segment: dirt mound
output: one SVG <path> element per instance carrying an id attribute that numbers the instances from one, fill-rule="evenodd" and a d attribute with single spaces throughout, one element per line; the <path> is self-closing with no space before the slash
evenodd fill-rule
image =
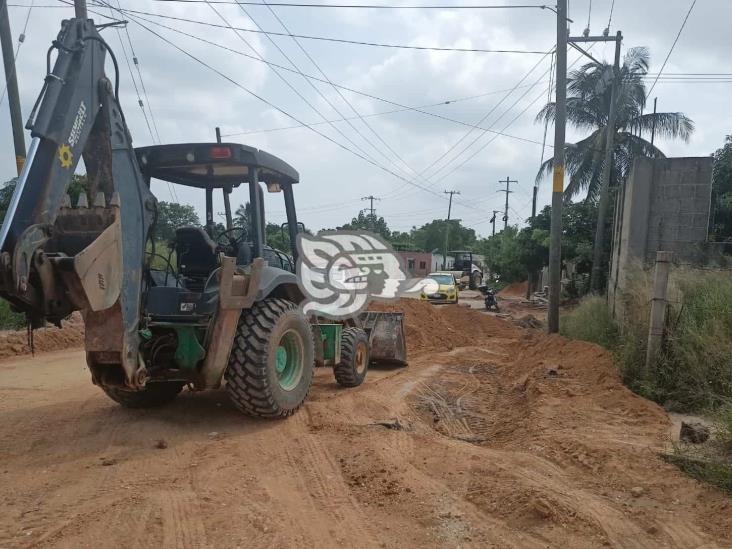
<path id="1" fill-rule="evenodd" d="M 436 306 L 429 303 L 412 299 L 401 299 L 397 302 L 373 303 L 368 308 L 374 310 L 405 313 L 404 321 L 407 339 L 408 353 L 441 350 L 448 350 L 462 346 L 478 345 L 488 337 L 515 337 L 519 331 L 507 323 L 493 317 L 463 306 Z"/>
<path id="2" fill-rule="evenodd" d="M 84 343 L 84 326 L 80 315 L 76 313 L 63 323 L 63 329 L 52 326 L 36 330 L 33 334 L 33 344 L 35 352 L 47 352 L 82 347 Z M 28 335 L 26 331 L 6 331 L 0 333 L 0 359 L 29 354 L 31 350 L 28 344 Z"/>
<path id="3" fill-rule="evenodd" d="M 528 288 L 528 284 L 527 280 L 522 282 L 516 282 L 509 285 L 500 291 L 498 295 L 502 297 L 525 297 Z"/>

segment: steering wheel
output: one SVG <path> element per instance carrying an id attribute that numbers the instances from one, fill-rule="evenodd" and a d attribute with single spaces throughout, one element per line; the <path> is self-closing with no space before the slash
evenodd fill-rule
<path id="1" fill-rule="evenodd" d="M 236 248 L 244 241 L 247 235 L 247 228 L 243 227 L 232 227 L 221 232 L 214 238 L 217 244 L 223 247 L 228 246 Z M 221 238 L 226 238 L 228 244 L 221 242 Z"/>

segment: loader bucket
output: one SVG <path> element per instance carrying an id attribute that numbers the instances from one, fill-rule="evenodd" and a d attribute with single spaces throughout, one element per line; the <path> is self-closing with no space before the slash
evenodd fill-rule
<path id="1" fill-rule="evenodd" d="M 389 312 L 376 312 L 368 311 L 362 315 L 361 319 L 365 330 L 369 336 L 370 348 L 370 358 L 372 362 L 407 365 L 405 333 L 403 323 L 403 313 Z"/>

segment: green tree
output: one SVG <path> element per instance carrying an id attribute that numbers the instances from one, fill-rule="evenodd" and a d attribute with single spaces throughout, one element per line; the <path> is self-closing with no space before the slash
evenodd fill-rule
<path id="1" fill-rule="evenodd" d="M 563 229 L 562 242 L 562 261 L 575 261 L 578 274 L 589 274 L 591 269 L 593 243 L 595 236 L 595 225 L 597 217 L 597 203 L 585 200 L 580 202 L 566 204 L 562 210 L 562 225 Z M 530 228 L 543 230 L 547 235 L 550 231 L 551 219 L 551 207 L 547 206 L 539 212 L 530 224 Z M 609 252 L 609 241 L 605 241 L 606 252 Z"/>
<path id="2" fill-rule="evenodd" d="M 233 222 L 234 226 L 248 228 L 250 227 L 251 213 L 251 207 L 249 202 L 240 205 L 235 211 L 233 218 Z"/>
<path id="3" fill-rule="evenodd" d="M 287 225 L 283 226 L 273 223 L 267 221 L 265 231 L 267 244 L 273 248 L 289 254 L 291 251 L 290 239 L 288 231 Z"/>
<path id="4" fill-rule="evenodd" d="M 727 136 L 724 145 L 714 153 L 714 160 L 712 194 L 712 207 L 711 236 L 714 240 L 721 241 L 732 239 L 732 136 Z"/>
<path id="5" fill-rule="evenodd" d="M 172 241 L 175 236 L 175 230 L 181 226 L 192 225 L 201 225 L 200 220 L 193 206 L 189 205 L 160 201 L 158 204 L 158 213 L 155 231 L 156 237 L 161 240 L 168 241 Z"/>
<path id="6" fill-rule="evenodd" d="M 84 191 L 87 195 L 89 204 L 91 204 L 91 197 L 88 196 L 89 186 L 86 175 L 73 175 L 68 187 L 67 192 L 70 196 L 72 205 L 76 205 L 78 201 L 79 195 Z M 17 183 L 17 176 L 2 184 L 0 188 L 0 219 L 4 219 L 7 210 Z"/>
<path id="7" fill-rule="evenodd" d="M 423 250 L 427 252 L 435 250 L 442 251 L 445 245 L 445 232 L 447 224 L 447 220 L 434 220 L 416 229 L 412 229 L 411 239 L 415 248 Z M 477 244 L 477 238 L 474 230 L 462 225 L 459 220 L 450 220 L 448 250 L 475 249 Z"/>
<path id="8" fill-rule="evenodd" d="M 490 268 L 504 280 L 508 282 L 524 280 L 527 272 L 536 272 L 548 263 L 548 231 L 540 228 L 527 227 L 520 230 L 515 227 L 509 227 L 499 233 L 484 240 L 481 244 L 481 250 Z"/>
<path id="9" fill-rule="evenodd" d="M 694 128 L 693 122 L 683 114 L 677 112 L 643 114 L 646 101 L 646 92 L 643 78 L 648 72 L 649 56 L 647 48 L 632 48 L 627 53 L 617 76 L 619 84 L 615 105 L 616 109 L 615 127 L 608 128 L 614 70 L 610 64 L 592 62 L 571 73 L 568 78 L 567 122 L 579 129 L 591 132 L 589 136 L 573 144 L 567 144 L 565 149 L 566 167 L 571 179 L 564 193 L 568 199 L 586 190 L 588 199 L 600 201 L 596 224 L 598 237 L 594 241 L 594 256 L 597 262 L 602 262 L 606 238 L 600 230 L 607 222 L 607 210 L 609 187 L 616 187 L 625 181 L 635 158 L 639 156 L 658 158 L 665 156 L 659 149 L 636 133 L 644 132 L 648 136 L 653 131 L 660 137 L 688 140 Z M 605 144 L 610 135 L 614 136 L 608 187 L 602 188 Z M 557 106 L 550 102 L 540 112 L 536 119 L 544 121 L 555 120 Z M 553 157 L 540 167 L 536 180 L 553 171 Z M 593 289 L 600 290 L 600 278 L 593 278 Z M 596 265 L 598 274 L 605 271 Z"/>
<path id="10" fill-rule="evenodd" d="M 5 182 L 4 182 L 0 188 L 0 219 L 4 219 L 6 213 L 13 195 L 17 181 L 17 177 Z"/>
<path id="11" fill-rule="evenodd" d="M 610 104 L 613 68 L 610 64 L 591 62 L 570 73 L 568 77 L 567 122 L 579 130 L 590 131 L 589 135 L 576 143 L 567 143 L 565 149 L 566 169 L 570 177 L 565 193 L 568 199 L 586 190 L 587 197 L 596 201 L 599 197 L 601 176 Z M 649 138 L 654 128 L 656 137 L 677 138 L 688 141 L 694 129 L 693 121 L 680 112 L 643 113 L 646 102 L 646 91 L 643 79 L 648 70 L 649 53 L 646 47 L 635 47 L 626 53 L 619 75 L 620 82 L 613 141 L 614 147 L 611 171 L 611 186 L 616 186 L 625 181 L 635 156 L 664 157 L 663 152 L 644 138 L 636 135 L 640 130 Z M 555 121 L 556 105 L 552 101 L 546 105 L 537 116 L 537 121 Z M 552 173 L 554 159 L 550 157 L 540 168 L 537 181 Z"/>
<path id="12" fill-rule="evenodd" d="M 352 218 L 351 222 L 339 227 L 339 230 L 360 230 L 369 231 L 379 235 L 386 239 L 390 239 L 390 231 L 384 218 L 376 215 L 377 214 L 366 214 L 362 210 L 357 217 Z"/>

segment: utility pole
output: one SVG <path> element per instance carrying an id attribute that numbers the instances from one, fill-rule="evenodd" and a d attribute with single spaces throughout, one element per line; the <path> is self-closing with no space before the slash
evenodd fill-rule
<path id="1" fill-rule="evenodd" d="M 490 222 L 492 225 L 492 236 L 495 236 L 495 230 L 496 214 L 501 212 L 499 211 L 501 210 L 493 210 L 493 214 L 490 220 Z"/>
<path id="2" fill-rule="evenodd" d="M 556 68 L 556 100 L 553 175 L 550 240 L 549 265 L 549 288 L 548 333 L 555 333 L 559 332 L 559 306 L 561 275 L 561 254 L 562 212 L 564 181 L 566 113 L 567 42 L 568 37 L 567 18 L 567 0 L 557 0 L 557 21 Z"/>
<path id="3" fill-rule="evenodd" d="M 7 0 L 0 0 L 0 46 L 2 51 L 8 98 L 16 162 L 17 173 L 19 176 L 25 163 L 26 153 L 25 141 L 17 79 L 14 54 L 8 14 Z M 21 34 L 20 41 L 25 38 Z"/>
<path id="4" fill-rule="evenodd" d="M 519 182 L 516 180 L 512 180 L 507 176 L 506 180 L 499 180 L 499 183 L 505 183 L 507 188 L 497 191 L 505 193 L 505 206 L 503 219 L 504 223 L 504 230 L 506 229 L 508 224 L 508 220 L 509 194 L 514 191 L 510 191 L 510 184 Z"/>
<path id="5" fill-rule="evenodd" d="M 654 116 L 652 121 L 651 140 L 651 145 L 654 145 L 655 133 L 656 127 L 656 123 L 657 105 L 657 97 L 655 97 L 654 100 L 654 105 L 653 112 Z"/>
<path id="6" fill-rule="evenodd" d="M 380 201 L 381 199 L 372 195 L 360 198 L 363 201 L 370 201 L 370 207 L 366 209 L 368 209 L 370 213 L 369 216 L 369 223 L 371 226 L 371 230 L 375 232 L 375 228 L 376 222 L 375 214 L 374 201 Z"/>
<path id="7" fill-rule="evenodd" d="M 75 18 L 87 19 L 87 13 L 86 0 L 74 0 L 75 14 Z"/>
<path id="8" fill-rule="evenodd" d="M 361 200 L 364 201 L 370 201 L 370 206 L 368 209 L 372 218 L 375 214 L 374 201 L 380 201 L 381 199 L 372 195 L 368 195 L 370 196 L 362 197 Z"/>
<path id="9" fill-rule="evenodd" d="M 617 97 L 619 93 L 620 79 L 620 51 L 622 39 L 622 33 L 618 31 L 615 38 L 615 52 L 609 114 L 606 128 L 605 151 L 598 207 L 598 219 L 593 250 L 593 260 L 591 274 L 591 289 L 595 292 L 599 291 L 601 287 L 605 224 L 609 202 L 609 187 L 614 151 L 614 140 L 617 103 Z"/>
<path id="10" fill-rule="evenodd" d="M 449 231 L 451 212 L 451 207 L 453 195 L 458 194 L 459 196 L 460 192 L 453 190 L 449 191 L 445 190 L 444 193 L 450 195 L 449 202 L 448 210 L 447 221 L 445 229 L 445 242 L 443 258 L 443 270 L 447 270 L 447 256 L 449 235 Z"/>
<path id="11" fill-rule="evenodd" d="M 570 45 L 597 63 L 596 59 L 576 44 L 584 42 L 616 42 L 616 60 L 619 55 L 618 49 L 622 36 L 619 31 L 615 37 L 610 37 L 606 28 L 602 36 L 589 36 L 589 30 L 582 37 L 568 37 L 567 0 L 557 0 L 556 97 L 554 157 L 549 264 L 549 293 L 548 332 L 553 333 L 559 332 L 559 301 L 561 289 L 561 254 L 562 214 L 565 167 L 566 96 L 567 62 L 567 46 Z M 610 158 L 606 158 L 604 168 L 608 170 L 606 175 L 603 170 L 603 179 L 607 176 L 609 182 L 609 165 L 612 158 L 612 148 L 608 147 L 605 152 L 610 151 Z M 608 127 L 614 127 L 614 119 L 608 122 Z M 612 99 L 610 105 L 615 105 Z M 607 206 L 607 197 L 604 205 Z"/>

